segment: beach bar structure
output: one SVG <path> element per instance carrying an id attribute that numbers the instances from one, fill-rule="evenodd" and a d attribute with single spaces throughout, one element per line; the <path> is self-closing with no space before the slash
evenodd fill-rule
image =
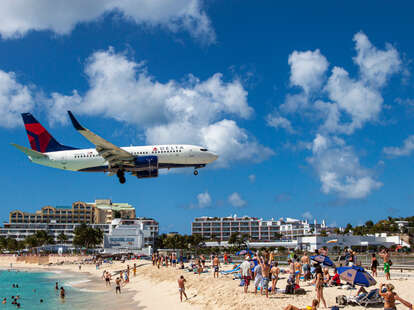
<path id="1" fill-rule="evenodd" d="M 146 244 L 145 240 L 150 237 L 152 232 L 150 227 L 146 225 L 140 220 L 122 219 L 114 219 L 111 223 L 109 230 L 109 232 L 104 235 L 104 253 L 114 254 L 121 253 L 148 254 L 147 255 L 151 254 L 152 245 Z"/>

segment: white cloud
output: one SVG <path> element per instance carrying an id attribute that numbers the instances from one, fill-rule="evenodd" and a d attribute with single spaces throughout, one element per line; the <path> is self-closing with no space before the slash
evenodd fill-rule
<path id="1" fill-rule="evenodd" d="M 90 86 L 89 90 L 82 96 L 75 90 L 71 96 L 54 93 L 48 101 L 49 118 L 51 122 L 67 122 L 66 110 L 70 109 L 79 114 L 100 115 L 133 125 L 144 130 L 146 142 L 150 144 L 181 143 L 203 145 L 219 154 L 219 158 L 213 165 L 220 166 L 226 166 L 233 161 L 247 161 L 260 162 L 274 154 L 272 150 L 261 145 L 242 128 L 238 126 L 235 120 L 227 119 L 233 116 L 246 119 L 252 115 L 253 110 L 247 103 L 247 92 L 237 79 L 229 82 L 224 82 L 222 74 L 218 73 L 203 81 L 190 74 L 182 83 L 172 80 L 165 83 L 158 82 L 150 75 L 143 63 L 137 63 L 128 59 L 125 55 L 115 53 L 111 47 L 109 50 L 96 52 L 89 58 L 85 70 Z"/>
<path id="2" fill-rule="evenodd" d="M 32 92 L 28 87 L 21 84 L 17 82 L 15 74 L 12 72 L 8 73 L 0 70 L 0 111 L 1 119 L 0 126 L 8 128 L 11 128 L 21 124 L 21 118 L 20 113 L 27 112 L 32 110 L 34 106 L 34 101 Z"/>
<path id="3" fill-rule="evenodd" d="M 344 198 L 353 199 L 364 198 L 374 190 L 380 188 L 382 184 L 374 179 L 372 172 L 360 165 L 359 159 L 351 147 L 344 145 L 343 139 L 331 138 L 318 135 L 313 142 L 312 152 L 313 156 L 307 159 L 315 169 L 322 184 L 322 192 L 326 194 L 335 193 Z"/>
<path id="4" fill-rule="evenodd" d="M 292 127 L 291 123 L 287 118 L 280 116 L 277 112 L 276 114 L 270 115 L 268 115 L 266 119 L 268 126 L 270 126 L 276 128 L 276 129 L 281 128 L 285 129 L 286 131 L 290 133 L 294 133 L 295 132 L 293 128 Z"/>
<path id="5" fill-rule="evenodd" d="M 238 207 L 239 208 L 243 207 L 247 205 L 247 202 L 244 200 L 242 198 L 239 193 L 235 192 L 234 191 L 228 198 L 229 203 L 234 207 Z"/>
<path id="6" fill-rule="evenodd" d="M 211 26 L 211 22 L 202 8 L 201 0 L 87 0 L 56 0 L 52 1 L 46 0 L 1 0 L 0 5 L 0 33 L 2 37 L 8 39 L 21 37 L 32 31 L 41 31 L 48 30 L 60 35 L 68 34 L 80 23 L 94 22 L 109 13 L 114 13 L 125 20 L 133 23 L 151 27 L 160 26 L 168 29 L 173 32 L 181 30 L 186 30 L 194 37 L 202 40 L 207 43 L 215 42 L 215 34 Z"/>
<path id="7" fill-rule="evenodd" d="M 332 69 L 332 73 L 325 88 L 328 93 L 330 99 L 333 101 L 337 108 L 336 114 L 341 111 L 345 112 L 350 116 L 352 121 L 348 124 L 344 125 L 339 123 L 339 114 L 337 117 L 337 123 L 333 122 L 329 126 L 325 123 L 326 128 L 333 132 L 337 131 L 349 134 L 362 127 L 365 122 L 373 120 L 376 120 L 382 108 L 383 98 L 376 88 L 366 86 L 360 81 L 356 81 L 350 78 L 348 72 L 341 68 L 337 67 Z"/>
<path id="8" fill-rule="evenodd" d="M 282 113 L 280 120 L 276 119 L 278 127 L 289 126 L 290 121 L 284 118 L 284 114 L 300 113 L 301 118 L 309 118 L 313 122 L 323 121 L 319 129 L 325 133 L 344 134 L 350 135 L 356 130 L 362 128 L 365 123 L 377 121 L 382 110 L 384 100 L 381 94 L 381 89 L 385 87 L 391 76 L 402 71 L 402 63 L 398 51 L 388 43 L 383 51 L 373 46 L 364 33 L 360 32 L 354 35 L 355 49 L 357 54 L 353 59 L 359 70 L 358 78 L 352 78 L 344 68 L 334 67 L 327 81 L 325 82 L 325 73 L 328 67 L 328 62 L 319 50 L 302 52 L 294 51 L 289 58 L 291 69 L 290 81 L 292 86 L 299 86 L 304 90 L 299 93 L 286 95 L 285 102 L 281 104 L 277 112 Z"/>
<path id="9" fill-rule="evenodd" d="M 314 51 L 309 51 L 301 52 L 295 51 L 289 55 L 288 62 L 290 66 L 291 72 L 290 79 L 291 85 L 302 87 L 306 94 L 321 87 L 323 82 L 324 76 L 329 64 L 325 57 L 320 53 L 319 49 L 318 49 Z"/>
<path id="10" fill-rule="evenodd" d="M 390 76 L 395 73 L 401 71 L 401 65 L 402 63 L 398 52 L 391 44 L 386 44 L 385 50 L 379 50 L 371 43 L 366 35 L 362 32 L 358 32 L 354 37 L 355 47 L 357 51 L 357 56 L 353 58 L 354 62 L 359 66 L 362 81 L 375 88 L 382 87 L 387 81 Z"/>
<path id="11" fill-rule="evenodd" d="M 186 206 L 183 208 L 190 209 L 203 209 L 212 207 L 212 200 L 210 195 L 207 190 L 206 192 L 199 193 L 196 198 L 197 198 L 197 203 L 191 203 L 187 206 Z"/>
<path id="12" fill-rule="evenodd" d="M 251 183 L 255 183 L 256 179 L 256 175 L 254 174 L 252 174 L 248 176 L 249 180 Z"/>
<path id="13" fill-rule="evenodd" d="M 210 195 L 207 191 L 203 193 L 199 193 L 197 196 L 198 206 L 201 208 L 205 208 L 211 206 L 211 204 L 212 200 Z"/>
<path id="14" fill-rule="evenodd" d="M 311 220 L 313 219 L 313 215 L 308 211 L 307 211 L 303 213 L 302 216 L 304 219 Z"/>
<path id="15" fill-rule="evenodd" d="M 414 135 L 412 135 L 405 139 L 402 147 L 385 147 L 383 150 L 384 153 L 391 156 L 407 156 L 411 154 L 413 152 L 414 148 Z"/>

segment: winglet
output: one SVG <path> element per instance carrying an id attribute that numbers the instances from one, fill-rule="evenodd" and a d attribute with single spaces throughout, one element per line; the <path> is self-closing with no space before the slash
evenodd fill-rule
<path id="1" fill-rule="evenodd" d="M 72 123 L 76 130 L 85 130 L 85 128 L 81 126 L 81 125 L 74 116 L 71 111 L 67 111 L 71 120 Z"/>

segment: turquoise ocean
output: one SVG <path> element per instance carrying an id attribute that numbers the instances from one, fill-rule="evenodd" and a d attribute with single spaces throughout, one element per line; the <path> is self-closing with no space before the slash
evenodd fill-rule
<path id="1" fill-rule="evenodd" d="M 33 310 L 39 310 L 52 309 L 60 310 L 73 309 L 82 310 L 91 309 L 91 305 L 97 306 L 104 298 L 104 292 L 91 292 L 73 287 L 72 286 L 76 282 L 88 281 L 86 277 L 81 278 L 80 276 L 47 272 L 36 272 L 16 271 L 0 270 L 0 294 L 1 302 L 5 296 L 7 299 L 7 304 L 0 304 L 0 310 L 17 309 L 16 305 L 11 304 L 12 300 L 11 296 L 20 296 L 19 301 L 21 305 L 20 309 Z M 55 291 L 55 283 L 58 282 L 59 286 L 63 286 L 66 292 L 66 296 L 64 301 L 60 300 L 59 291 Z M 13 284 L 18 284 L 18 288 L 13 288 Z M 43 303 L 39 302 L 43 298 Z"/>

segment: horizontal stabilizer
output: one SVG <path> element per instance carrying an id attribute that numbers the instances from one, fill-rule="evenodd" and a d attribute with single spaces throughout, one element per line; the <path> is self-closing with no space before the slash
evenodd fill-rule
<path id="1" fill-rule="evenodd" d="M 48 156 L 40 152 L 38 152 L 36 151 L 23 146 L 21 146 L 17 144 L 11 143 L 12 146 L 16 147 L 16 148 L 32 158 L 48 158 Z"/>

